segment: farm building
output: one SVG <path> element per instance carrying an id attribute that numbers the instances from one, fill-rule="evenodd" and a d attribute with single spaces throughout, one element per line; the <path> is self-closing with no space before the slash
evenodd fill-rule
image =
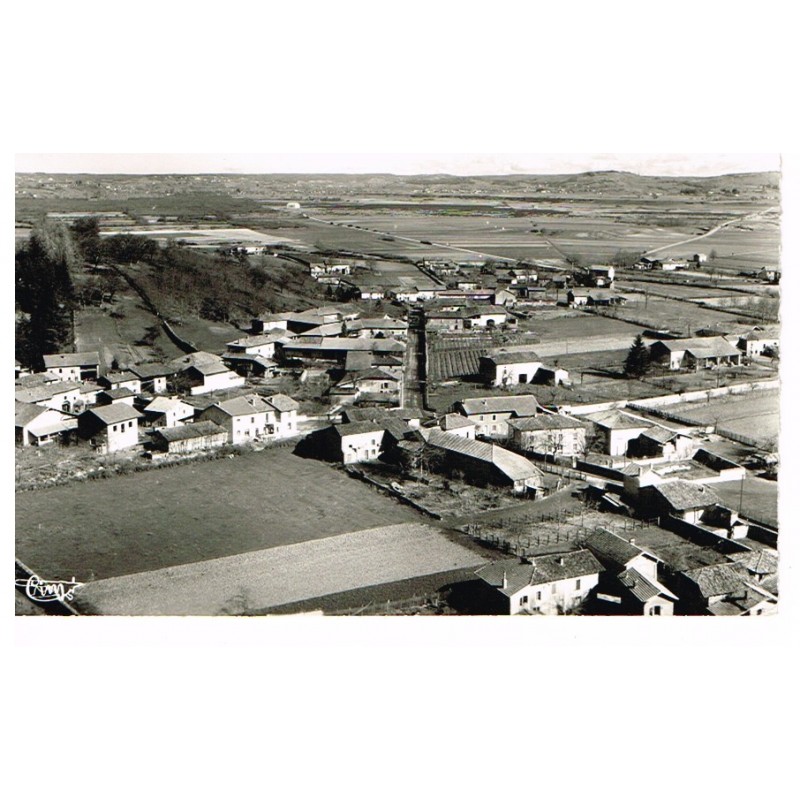
<path id="1" fill-rule="evenodd" d="M 442 416 L 439 420 L 439 426 L 443 431 L 468 439 L 475 439 L 475 423 L 460 414 L 450 413 Z"/>
<path id="2" fill-rule="evenodd" d="M 537 354 L 529 348 L 512 347 L 492 349 L 486 355 L 479 358 L 479 371 L 487 386 L 503 387 L 531 383 L 552 383 L 556 385 L 569 384 L 569 374 L 567 370 L 556 368 L 545 368 Z"/>
<path id="3" fill-rule="evenodd" d="M 627 304 L 627 297 L 617 294 L 607 289 L 577 289 L 570 289 L 567 294 L 567 304 L 574 307 L 582 306 L 597 307 L 618 306 Z"/>
<path id="4" fill-rule="evenodd" d="M 748 357 L 767 355 L 774 355 L 778 353 L 780 342 L 780 334 L 778 326 L 772 326 L 765 328 L 758 328 L 751 331 L 744 335 L 739 337 L 738 346 L 745 354 Z"/>
<path id="5" fill-rule="evenodd" d="M 422 428 L 419 432 L 426 446 L 443 452 L 446 456 L 441 466 L 447 472 L 462 471 L 468 481 L 509 487 L 516 494 L 533 494 L 541 491 L 544 485 L 542 472 L 527 459 L 495 444 L 473 440 L 435 428 Z"/>
<path id="6" fill-rule="evenodd" d="M 278 344 L 277 352 L 279 360 L 284 362 L 297 359 L 305 361 L 310 360 L 331 362 L 345 364 L 348 354 L 354 352 L 369 352 L 379 354 L 403 355 L 406 345 L 392 338 L 380 339 L 367 339 L 342 337 L 336 338 L 309 337 L 309 338 L 282 342 Z"/>
<path id="7" fill-rule="evenodd" d="M 347 335 L 354 335 L 360 337 L 388 337 L 401 338 L 407 336 L 408 324 L 404 319 L 399 319 L 383 316 L 385 317 L 357 319 L 345 323 L 345 328 Z"/>
<path id="8" fill-rule="evenodd" d="M 175 373 L 175 369 L 168 365 L 157 363 L 146 363 L 132 366 L 128 370 L 139 378 L 141 387 L 140 391 L 144 393 L 150 393 L 161 394 L 167 392 L 167 378 L 172 377 Z"/>
<path id="9" fill-rule="evenodd" d="M 685 480 L 676 479 L 657 483 L 651 486 L 642 488 L 640 495 L 640 503 L 651 516 L 662 515 L 674 516 L 691 523 L 701 523 L 705 513 L 716 506 L 722 505 L 720 498 L 709 488 L 702 484 L 693 483 Z"/>
<path id="10" fill-rule="evenodd" d="M 638 437 L 647 430 L 653 427 L 652 422 L 627 414 L 616 409 L 586 415 L 585 419 L 592 423 L 598 434 L 603 452 L 612 456 L 623 456 L 627 454 L 630 441 Z"/>
<path id="11" fill-rule="evenodd" d="M 112 390 L 119 389 L 127 389 L 136 394 L 141 393 L 141 381 L 139 377 L 131 371 L 126 370 L 124 371 L 110 372 L 105 375 L 98 378 L 98 384 Z"/>
<path id="12" fill-rule="evenodd" d="M 154 448 L 158 451 L 169 453 L 186 453 L 223 446 L 228 442 L 229 432 L 209 420 L 172 427 L 165 427 L 154 430 L 151 435 L 153 440 Z"/>
<path id="13" fill-rule="evenodd" d="M 116 388 L 112 389 L 106 389 L 97 393 L 96 401 L 98 405 L 109 405 L 113 403 L 125 403 L 133 407 L 137 395 L 132 392 L 129 388 Z"/>
<path id="14" fill-rule="evenodd" d="M 377 460 L 383 452 L 385 429 L 383 422 L 366 421 L 332 426 L 328 432 L 328 440 L 330 447 L 330 455 L 345 464 L 350 464 L 373 461 Z"/>
<path id="15" fill-rule="evenodd" d="M 261 356 L 267 359 L 273 359 L 275 355 L 275 343 L 286 336 L 286 333 L 279 331 L 270 331 L 266 333 L 240 338 L 227 343 L 228 353 L 238 355 L 244 354 L 257 356 Z"/>
<path id="16" fill-rule="evenodd" d="M 777 597 L 766 589 L 743 575 L 735 563 L 722 563 L 704 566 L 678 573 L 675 580 L 681 600 L 681 613 L 720 616 L 757 616 L 775 613 L 777 606 Z"/>
<path id="17" fill-rule="evenodd" d="M 298 428 L 297 419 L 297 413 L 300 407 L 299 402 L 284 394 L 274 394 L 263 399 L 272 410 L 272 418 L 268 414 L 266 435 L 281 438 L 289 438 L 297 435 Z"/>
<path id="18" fill-rule="evenodd" d="M 462 415 L 475 424 L 476 435 L 483 435 L 492 438 L 506 438 L 508 434 L 508 420 L 515 418 L 533 417 L 538 413 L 539 405 L 534 395 L 515 395 L 517 396 L 472 398 L 456 402 L 453 406 L 453 411 Z"/>
<path id="19" fill-rule="evenodd" d="M 354 400 L 364 395 L 379 395 L 387 399 L 398 399 L 401 383 L 401 378 L 383 369 L 374 368 L 359 372 L 347 377 L 340 381 L 332 392 L 338 394 L 352 394 Z"/>
<path id="20" fill-rule="evenodd" d="M 21 377 L 26 376 L 31 374 L 31 370 L 23 365 L 19 361 L 15 359 L 15 380 Z"/>
<path id="21" fill-rule="evenodd" d="M 18 401 L 37 405 L 65 412 L 76 412 L 83 409 L 90 402 L 94 402 L 97 392 L 91 392 L 86 396 L 86 387 L 82 384 L 70 381 L 58 382 L 36 385 L 15 391 L 15 399 Z"/>
<path id="22" fill-rule="evenodd" d="M 445 289 L 440 289 L 435 291 L 435 298 L 440 301 L 456 302 L 460 305 L 471 304 L 492 304 L 494 301 L 495 290 L 491 288 L 477 288 L 473 290 Z"/>
<path id="23" fill-rule="evenodd" d="M 563 415 L 548 413 L 543 413 L 536 416 L 522 419 L 511 419 L 508 423 L 509 436 L 516 448 L 528 452 L 557 455 L 576 456 L 583 455 L 586 449 L 586 424 L 578 419 Z"/>
<path id="24" fill-rule="evenodd" d="M 585 549 L 566 553 L 538 556 L 528 560 L 510 559 L 492 563 L 478 569 L 475 574 L 483 581 L 482 593 L 486 611 L 490 613 L 515 615 L 520 614 L 540 614 L 553 615 L 576 609 L 583 603 L 590 592 L 598 583 L 601 565 L 589 551 Z"/>
<path id="25" fill-rule="evenodd" d="M 262 356 L 243 353 L 224 353 L 222 356 L 223 363 L 231 370 L 242 377 L 272 377 L 278 372 L 278 365 L 273 361 Z"/>
<path id="26" fill-rule="evenodd" d="M 632 458 L 655 458 L 671 460 L 677 460 L 690 458 L 697 448 L 697 443 L 688 433 L 671 429 L 661 425 L 654 425 L 629 442 L 627 455 Z"/>
<path id="27" fill-rule="evenodd" d="M 193 419 L 195 411 L 194 407 L 177 398 L 157 397 L 143 409 L 145 423 L 153 427 L 164 427 L 171 428 L 183 425 L 188 420 Z"/>
<path id="28" fill-rule="evenodd" d="M 227 432 L 231 444 L 240 444 L 254 441 L 268 435 L 268 423 L 271 427 L 274 434 L 274 409 L 266 403 L 264 399 L 256 395 L 248 395 L 230 399 L 215 404 L 203 410 L 198 417 L 199 421 L 210 421 L 215 423 Z"/>
<path id="29" fill-rule="evenodd" d="M 585 280 L 589 285 L 600 288 L 608 287 L 612 286 L 615 278 L 615 269 L 613 266 L 593 265 L 585 268 L 584 272 Z"/>
<path id="30" fill-rule="evenodd" d="M 739 365 L 741 361 L 741 351 L 725 339 L 721 337 L 702 337 L 696 338 L 665 340 L 659 340 L 650 345 L 651 362 L 672 370 L 689 369 L 699 370 L 721 366 Z"/>
<path id="31" fill-rule="evenodd" d="M 656 555 L 635 545 L 635 539 L 627 540 L 609 531 L 597 528 L 585 541 L 584 545 L 603 565 L 604 571 L 600 578 L 597 595 L 598 605 L 604 614 L 613 614 L 655 616 L 673 616 L 676 596 L 659 581 L 659 565 L 664 563 Z"/>
<path id="32" fill-rule="evenodd" d="M 78 417 L 78 433 L 81 438 L 88 439 L 97 450 L 103 453 L 109 453 L 133 447 L 138 444 L 138 421 L 143 415 L 137 409 L 122 403 L 115 403 L 110 405 L 88 409 Z"/>
<path id="33" fill-rule="evenodd" d="M 81 381 L 86 380 L 95 380 L 99 377 L 100 365 L 99 353 L 95 351 L 90 352 L 76 353 L 48 354 L 44 356 L 45 370 L 58 375 L 63 380 Z"/>
<path id="34" fill-rule="evenodd" d="M 464 331 L 467 327 L 467 314 L 462 310 L 431 310 L 425 312 L 425 326 L 426 330 L 436 331 L 459 332 Z"/>
<path id="35" fill-rule="evenodd" d="M 77 428 L 77 420 L 54 409 L 32 404 L 15 401 L 15 442 L 24 447 L 32 445 L 38 446 L 58 440 L 62 433 Z"/>

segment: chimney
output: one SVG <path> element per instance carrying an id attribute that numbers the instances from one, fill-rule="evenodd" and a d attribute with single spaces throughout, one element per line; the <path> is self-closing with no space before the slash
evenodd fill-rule
<path id="1" fill-rule="evenodd" d="M 565 562 L 565 560 L 563 556 L 559 556 L 558 560 L 558 564 L 561 566 L 563 566 Z"/>
<path id="2" fill-rule="evenodd" d="M 502 587 L 504 590 L 508 588 L 507 572 L 504 569 L 503 576 Z"/>
<path id="3" fill-rule="evenodd" d="M 632 538 L 629 538 L 629 542 L 631 545 L 635 545 L 636 544 L 636 540 L 634 537 L 630 537 Z"/>

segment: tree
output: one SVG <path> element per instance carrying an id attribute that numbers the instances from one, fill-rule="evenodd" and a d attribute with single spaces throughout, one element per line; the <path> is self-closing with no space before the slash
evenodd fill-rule
<path id="1" fill-rule="evenodd" d="M 717 251 L 714 249 L 712 249 L 709 254 L 709 260 L 715 260 L 717 257 Z"/>
<path id="2" fill-rule="evenodd" d="M 626 376 L 630 377 L 641 378 L 649 371 L 651 366 L 649 351 L 640 333 L 635 339 L 630 349 L 625 361 L 624 368 Z"/>

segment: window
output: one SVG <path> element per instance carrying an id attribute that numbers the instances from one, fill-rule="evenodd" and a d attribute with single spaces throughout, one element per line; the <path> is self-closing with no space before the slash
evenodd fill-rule
<path id="1" fill-rule="evenodd" d="M 113 425 L 112 428 L 112 430 L 116 432 L 117 430 L 117 425 Z"/>
<path id="2" fill-rule="evenodd" d="M 581 588 L 581 580 L 577 578 L 575 588 L 576 590 L 580 590 Z"/>
<path id="3" fill-rule="evenodd" d="M 523 606 L 528 603 L 528 596 L 526 595 L 520 598 L 520 606 Z"/>
<path id="4" fill-rule="evenodd" d="M 133 421 L 129 421 L 128 426 L 130 428 L 134 427 L 133 426 Z"/>
<path id="5" fill-rule="evenodd" d="M 537 601 L 540 601 L 542 598 L 542 593 L 541 591 L 537 591 L 536 596 Z"/>
<path id="6" fill-rule="evenodd" d="M 650 608 L 650 615 L 661 615 L 661 606 L 657 605 Z"/>
<path id="7" fill-rule="evenodd" d="M 251 424 L 254 424 L 255 422 L 255 418 L 253 417 L 251 417 Z"/>

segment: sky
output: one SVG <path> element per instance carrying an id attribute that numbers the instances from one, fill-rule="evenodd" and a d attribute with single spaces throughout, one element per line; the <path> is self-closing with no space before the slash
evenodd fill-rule
<path id="1" fill-rule="evenodd" d="M 358 154 L 349 153 L 219 154 L 98 153 L 90 154 L 74 153 L 50 154 L 16 154 L 15 167 L 17 172 L 91 173 L 101 174 L 212 173 L 372 173 L 415 174 L 445 173 L 455 175 L 576 173 L 585 171 L 622 170 L 645 175 L 684 176 L 705 176 L 741 172 L 778 171 L 781 157 L 777 154 L 695 154 L 625 154 L 611 153 L 589 154 L 532 154 L 522 153 L 476 154 L 409 153 L 393 154 L 370 153 Z"/>

